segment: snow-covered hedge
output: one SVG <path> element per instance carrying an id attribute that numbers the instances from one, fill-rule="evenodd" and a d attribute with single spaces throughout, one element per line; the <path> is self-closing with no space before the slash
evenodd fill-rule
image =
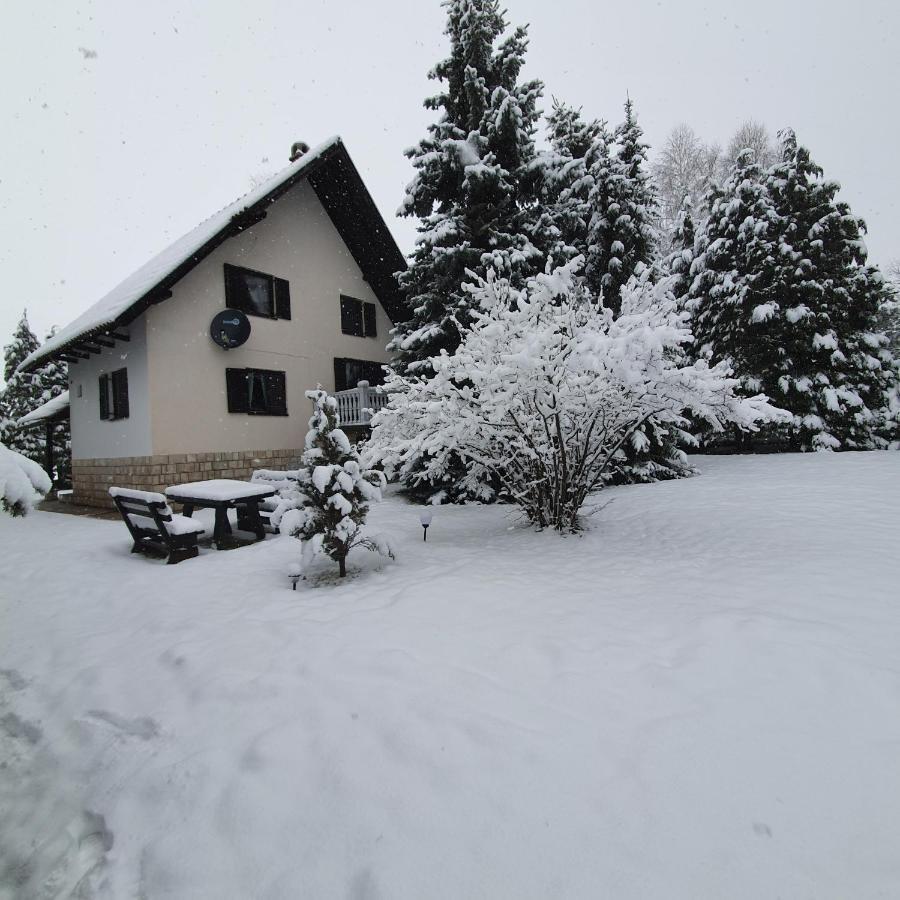
<path id="1" fill-rule="evenodd" d="M 36 463 L 24 456 L 0 444 L 0 509 L 14 516 L 23 516 L 31 510 L 51 488 L 51 481 L 43 469 Z"/>
<path id="2" fill-rule="evenodd" d="M 726 364 L 710 367 L 703 361 L 686 366 L 678 349 L 691 338 L 684 315 L 677 310 L 668 279 L 655 284 L 633 279 L 621 291 L 621 309 L 617 318 L 590 293 L 578 276 L 580 257 L 548 274 L 540 275 L 519 291 L 492 275 L 467 286 L 479 308 L 457 351 L 431 358 L 435 376 L 427 380 L 395 375 L 388 380 L 389 405 L 373 419 L 373 434 L 365 449 L 369 464 L 382 464 L 388 474 L 439 481 L 455 455 L 465 459 L 472 487 L 492 474 L 536 526 L 568 531 L 579 528 L 579 512 L 588 494 L 602 487 L 604 475 L 624 444 L 648 421 L 684 426 L 686 412 L 720 430 L 727 422 L 752 430 L 756 422 L 781 416 L 762 395 L 743 400 L 733 393 L 737 383 Z"/>

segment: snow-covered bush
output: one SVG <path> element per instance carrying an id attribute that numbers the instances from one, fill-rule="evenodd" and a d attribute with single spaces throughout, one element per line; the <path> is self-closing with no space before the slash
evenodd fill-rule
<path id="1" fill-rule="evenodd" d="M 338 563 L 341 578 L 346 575 L 346 557 L 352 548 L 361 547 L 393 556 L 385 539 L 363 536 L 362 529 L 370 502 L 380 500 L 385 482 L 384 475 L 378 471 L 362 469 L 357 452 L 337 423 L 337 401 L 322 389 L 305 392 L 315 407 L 309 426 L 299 472 L 299 486 L 304 498 L 302 506 L 284 511 L 280 525 L 281 532 L 297 537 L 303 542 L 303 562 L 305 567 L 316 554 L 322 552 Z"/>
<path id="2" fill-rule="evenodd" d="M 729 421 L 743 428 L 754 428 L 757 421 L 780 416 L 762 395 L 742 400 L 732 393 L 736 383 L 726 365 L 683 364 L 677 349 L 691 338 L 683 314 L 678 312 L 667 281 L 633 280 L 623 288 L 618 318 L 590 294 L 577 275 L 583 261 L 581 257 L 533 280 L 522 291 L 491 275 L 467 286 L 480 308 L 456 352 L 433 357 L 434 377 L 428 380 L 394 375 L 388 380 L 390 403 L 373 420 L 373 434 L 366 447 L 366 460 L 406 479 L 412 471 L 436 481 L 455 454 L 466 460 L 472 485 L 491 473 L 534 525 L 572 532 L 579 527 L 579 512 L 588 494 L 602 486 L 605 473 L 622 447 L 649 420 L 681 427 L 687 412 L 719 430 Z"/>
<path id="3" fill-rule="evenodd" d="M 0 509 L 13 516 L 23 516 L 29 512 L 51 488 L 51 481 L 42 468 L 36 463 L 24 456 L 0 444 Z"/>

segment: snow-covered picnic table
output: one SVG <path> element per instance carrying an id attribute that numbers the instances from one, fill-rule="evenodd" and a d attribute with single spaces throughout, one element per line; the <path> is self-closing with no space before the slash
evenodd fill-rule
<path id="1" fill-rule="evenodd" d="M 238 513 L 238 527 L 255 533 L 257 540 L 264 540 L 265 533 L 259 510 L 259 503 L 277 492 L 269 485 L 230 479 L 212 479 L 167 487 L 165 493 L 168 499 L 183 504 L 183 515 L 191 517 L 195 508 L 211 508 L 215 510 L 214 542 L 217 549 L 223 549 L 225 538 L 232 531 L 228 516 L 228 509 L 236 509 Z"/>

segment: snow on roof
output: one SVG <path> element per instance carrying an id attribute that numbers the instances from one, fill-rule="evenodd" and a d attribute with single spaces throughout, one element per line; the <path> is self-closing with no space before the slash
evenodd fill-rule
<path id="1" fill-rule="evenodd" d="M 23 371 L 86 333 L 114 324 L 119 317 L 226 227 L 235 215 L 263 199 L 290 178 L 298 174 L 334 146 L 341 143 L 340 136 L 334 136 L 310 150 L 293 163 L 230 204 L 184 235 L 136 271 L 82 314 L 27 357 L 18 368 Z"/>
<path id="2" fill-rule="evenodd" d="M 42 421 L 53 417 L 64 410 L 69 407 L 70 402 L 69 397 L 69 391 L 66 390 L 42 404 L 35 409 L 18 419 L 16 424 L 19 426 L 26 426 L 35 424 Z"/>

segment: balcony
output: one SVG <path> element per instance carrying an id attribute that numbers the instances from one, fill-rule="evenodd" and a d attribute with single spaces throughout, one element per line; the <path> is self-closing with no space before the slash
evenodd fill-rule
<path id="1" fill-rule="evenodd" d="M 360 381 L 356 388 L 336 392 L 335 397 L 338 403 L 338 416 L 340 426 L 368 426 L 371 418 L 374 414 L 387 405 L 388 397 L 381 387 L 371 387 L 368 381 Z"/>

